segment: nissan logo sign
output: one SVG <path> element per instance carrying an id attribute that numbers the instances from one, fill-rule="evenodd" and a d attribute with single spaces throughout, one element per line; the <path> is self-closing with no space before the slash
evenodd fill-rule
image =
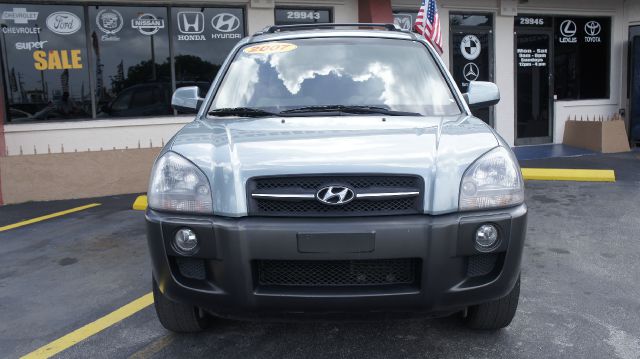
<path id="1" fill-rule="evenodd" d="M 236 16 L 232 14 L 226 13 L 220 13 L 212 18 L 211 23 L 212 27 L 216 30 L 220 32 L 231 32 L 237 30 L 240 26 L 240 19 Z"/>

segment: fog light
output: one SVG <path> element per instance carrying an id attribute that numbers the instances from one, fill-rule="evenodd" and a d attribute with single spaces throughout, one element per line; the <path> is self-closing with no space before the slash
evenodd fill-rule
<path id="1" fill-rule="evenodd" d="M 476 230 L 475 240 L 478 250 L 485 251 L 491 250 L 497 244 L 498 240 L 498 230 L 495 225 L 489 224 L 485 224 L 480 227 Z"/>
<path id="2" fill-rule="evenodd" d="M 193 254 L 197 251 L 197 247 L 198 243 L 197 237 L 194 231 L 188 228 L 182 228 L 176 232 L 173 243 L 175 250 L 183 254 Z"/>

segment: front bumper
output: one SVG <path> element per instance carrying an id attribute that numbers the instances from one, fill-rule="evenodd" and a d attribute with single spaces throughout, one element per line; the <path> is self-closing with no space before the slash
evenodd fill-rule
<path id="1" fill-rule="evenodd" d="M 513 208 L 435 216 L 426 215 L 346 218 L 275 218 L 253 217 L 236 218 L 176 215 L 148 210 L 146 215 L 149 245 L 154 277 L 161 291 L 172 300 L 196 305 L 219 316 L 238 317 L 275 316 L 302 314 L 396 312 L 442 315 L 505 296 L 514 286 L 519 274 L 526 229 L 527 208 L 524 204 Z M 368 260 L 413 258 L 419 263 L 414 283 L 386 286 L 344 286 L 340 287 L 264 286 L 259 283 L 256 260 Z M 190 259 L 203 264 L 203 277 L 185 276 L 177 261 L 183 261 L 170 243 L 175 231 L 184 227 L 193 228 L 199 239 L 199 252 Z M 474 231 L 484 223 L 492 223 L 498 226 L 501 239 L 499 246 L 489 255 L 479 252 L 474 245 Z M 493 256 L 495 262 L 488 272 L 478 274 L 472 267 L 475 260 Z M 331 246 L 322 246 L 323 242 L 305 242 L 301 239 L 310 234 L 321 234 L 319 238 L 340 238 L 345 242 L 333 241 Z M 350 234 L 354 235 L 359 240 L 349 241 Z"/>

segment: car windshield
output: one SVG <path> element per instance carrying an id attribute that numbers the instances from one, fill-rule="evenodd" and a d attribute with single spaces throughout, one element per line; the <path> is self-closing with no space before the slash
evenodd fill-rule
<path id="1" fill-rule="evenodd" d="M 409 114 L 425 116 L 461 114 L 460 109 L 440 70 L 424 45 L 415 41 L 372 38 L 316 38 L 312 39 L 298 39 L 247 45 L 238 51 L 223 79 L 210 108 L 210 115 L 245 115 L 249 113 L 264 116 L 283 113 L 309 115 L 331 112 L 345 112 L 351 114 L 366 114 L 405 115 Z"/>

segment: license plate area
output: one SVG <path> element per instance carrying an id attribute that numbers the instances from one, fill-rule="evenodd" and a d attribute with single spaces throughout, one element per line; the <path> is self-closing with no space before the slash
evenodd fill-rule
<path id="1" fill-rule="evenodd" d="M 373 252 L 375 249 L 375 232 L 369 232 L 363 233 L 297 233 L 297 240 L 298 252 L 303 253 L 362 253 Z"/>

